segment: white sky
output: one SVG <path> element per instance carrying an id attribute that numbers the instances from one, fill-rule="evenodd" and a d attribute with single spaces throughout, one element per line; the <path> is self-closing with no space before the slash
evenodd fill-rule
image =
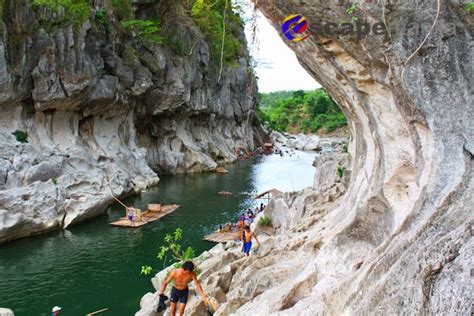
<path id="1" fill-rule="evenodd" d="M 301 66 L 292 50 L 287 46 L 277 32 L 278 32 L 262 14 L 258 11 L 257 24 L 257 46 L 252 48 L 250 27 L 253 7 L 249 0 L 234 0 L 233 2 L 241 6 L 244 12 L 244 19 L 246 22 L 246 34 L 252 56 L 257 62 L 256 73 L 259 78 L 258 82 L 259 92 L 268 92 L 284 90 L 311 90 L 321 87 Z"/>

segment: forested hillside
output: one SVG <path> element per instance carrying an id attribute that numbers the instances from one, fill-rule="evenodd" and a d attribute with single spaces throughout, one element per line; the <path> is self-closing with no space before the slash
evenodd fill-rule
<path id="1" fill-rule="evenodd" d="M 339 128 L 347 125 L 346 118 L 340 109 L 324 89 L 320 88 L 313 91 L 282 91 L 260 94 L 260 100 L 258 110 L 258 114 L 261 120 L 267 123 L 271 129 L 293 133 L 297 133 L 301 132 L 306 133 L 310 132 L 314 133 L 318 132 L 329 133 Z"/>

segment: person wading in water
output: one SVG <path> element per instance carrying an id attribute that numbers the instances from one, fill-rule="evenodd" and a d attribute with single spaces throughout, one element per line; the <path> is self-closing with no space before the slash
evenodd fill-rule
<path id="1" fill-rule="evenodd" d="M 244 231 L 243 229 L 241 239 L 243 243 L 243 252 L 247 255 L 245 256 L 249 256 L 250 251 L 252 246 L 252 237 L 257 241 L 258 247 L 260 247 L 260 243 L 257 238 L 255 234 L 252 231 L 251 233 L 250 226 L 248 225 L 246 225 Z"/>
<path id="2" fill-rule="evenodd" d="M 179 314 L 180 316 L 184 315 L 184 313 L 188 297 L 189 290 L 188 285 L 191 281 L 194 281 L 197 290 L 199 294 L 202 298 L 206 306 L 208 306 L 209 302 L 207 298 L 202 289 L 201 285 L 196 276 L 194 272 L 194 264 L 190 261 L 186 261 L 181 268 L 172 270 L 162 285 L 160 291 L 160 295 L 164 295 L 163 294 L 166 288 L 169 283 L 174 280 L 174 285 L 172 288 L 170 297 L 171 305 L 171 310 L 170 315 L 175 316 L 177 303 L 180 302 L 179 309 Z"/>

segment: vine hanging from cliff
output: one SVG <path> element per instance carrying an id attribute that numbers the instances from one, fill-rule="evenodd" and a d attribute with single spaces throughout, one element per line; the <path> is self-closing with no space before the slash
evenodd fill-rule
<path id="1" fill-rule="evenodd" d="M 402 80 L 403 78 L 403 74 L 405 70 L 406 67 L 411 60 L 419 51 L 424 45 L 425 43 L 432 33 L 435 27 L 438 20 L 441 9 L 441 1 L 437 0 L 437 9 L 435 18 L 433 23 L 429 31 L 424 38 L 422 42 L 417 48 L 407 59 L 403 64 L 402 75 Z"/>
<path id="2" fill-rule="evenodd" d="M 243 55 L 244 49 L 242 42 L 239 38 L 240 28 L 243 22 L 239 16 L 234 12 L 232 4 L 227 2 L 227 0 L 218 0 L 214 1 L 208 0 L 198 0 L 194 1 L 187 1 L 191 8 L 191 15 L 210 45 L 211 53 L 211 60 L 217 64 L 220 64 L 221 56 L 224 63 L 231 65 L 237 64 L 237 58 Z"/>
<path id="3" fill-rule="evenodd" d="M 226 29 L 226 22 L 227 8 L 228 0 L 225 0 L 225 4 L 223 16 L 223 21 L 222 25 L 223 29 L 222 36 L 221 53 L 220 58 L 220 67 L 218 79 L 218 81 L 219 83 L 222 75 L 224 56 L 225 41 Z"/>
<path id="4" fill-rule="evenodd" d="M 407 94 L 411 101 L 414 103 L 412 98 L 411 97 L 408 89 L 406 85 L 404 76 L 406 69 L 408 65 L 412 59 L 421 49 L 425 44 L 428 39 L 431 35 L 438 21 L 441 10 L 441 0 L 437 0 L 437 4 L 436 15 L 433 24 L 421 43 L 415 50 L 406 60 L 407 61 L 403 62 L 403 67 L 401 73 L 401 81 L 404 88 L 407 92 Z"/>

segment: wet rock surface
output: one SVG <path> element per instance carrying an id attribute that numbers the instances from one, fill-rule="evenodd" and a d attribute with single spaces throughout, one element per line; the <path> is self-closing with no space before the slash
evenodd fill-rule
<path id="1" fill-rule="evenodd" d="M 92 18 L 79 24 L 63 23 L 66 18 L 63 10 L 53 13 L 43 8 L 33 8 L 30 1 L 4 0 L 0 31 L 0 164 L 0 242 L 69 226 L 104 212 L 112 197 L 135 192 L 159 182 L 158 174 L 211 171 L 220 163 L 235 161 L 234 147 L 255 148 L 253 123 L 256 89 L 255 78 L 248 72 L 249 58 L 245 51 L 236 57 L 235 64 L 225 66 L 219 81 L 217 66 L 211 61 L 209 45 L 190 16 L 183 13 L 174 1 L 134 1 L 136 15 L 144 19 L 171 12 L 178 15 L 167 24 L 185 44 L 192 43 L 188 52 L 179 54 L 171 44 L 157 45 L 143 42 L 120 28 L 120 22 L 105 1 L 95 1 Z M 27 143 L 21 143 L 11 134 L 16 130 L 28 133 Z M 96 19 L 99 11 L 106 15 L 107 23 Z"/>

